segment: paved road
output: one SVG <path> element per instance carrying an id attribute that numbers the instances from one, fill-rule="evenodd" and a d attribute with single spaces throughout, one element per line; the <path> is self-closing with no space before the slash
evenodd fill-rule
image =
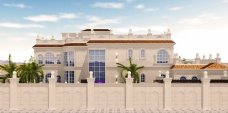
<path id="1" fill-rule="evenodd" d="M 181 109 L 165 110 L 143 109 L 126 110 L 124 109 L 113 109 L 109 108 L 111 109 L 97 109 L 93 110 L 79 109 L 65 109 L 49 110 L 44 110 L 40 109 L 34 110 L 36 109 L 20 110 L 6 110 L 0 109 L 0 113 L 228 113 L 228 107 L 227 110 L 217 109 L 218 110 L 214 109 L 209 111 L 206 111 L 198 109 Z"/>

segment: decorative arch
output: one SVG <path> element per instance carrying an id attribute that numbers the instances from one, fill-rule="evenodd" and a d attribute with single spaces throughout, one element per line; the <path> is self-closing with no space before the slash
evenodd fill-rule
<path id="1" fill-rule="evenodd" d="M 197 76 L 193 76 L 192 79 L 193 80 L 198 80 L 198 77 Z"/>
<path id="2" fill-rule="evenodd" d="M 169 56 L 167 51 L 163 49 L 162 49 L 158 51 L 157 54 L 157 63 L 160 64 L 164 64 L 168 63 Z"/>

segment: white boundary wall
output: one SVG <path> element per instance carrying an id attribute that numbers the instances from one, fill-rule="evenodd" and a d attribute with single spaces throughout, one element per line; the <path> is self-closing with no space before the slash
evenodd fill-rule
<path id="1" fill-rule="evenodd" d="M 202 78 L 202 83 L 176 83 L 171 84 L 171 78 L 165 78 L 163 83 L 146 83 L 132 84 L 132 78 L 127 78 L 126 84 L 94 84 L 94 78 L 88 78 L 88 83 L 86 84 L 77 83 L 73 84 L 58 83 L 54 82 L 56 78 L 50 78 L 49 84 L 42 83 L 26 84 L 18 84 L 18 78 L 11 78 L 9 84 L 0 84 L 0 109 L 43 109 L 74 109 L 79 108 L 83 109 L 110 108 L 124 108 L 128 109 L 139 108 L 169 109 L 206 109 L 204 110 L 213 109 L 224 109 L 228 108 L 228 84 L 222 83 L 210 84 L 210 79 L 206 78 Z"/>

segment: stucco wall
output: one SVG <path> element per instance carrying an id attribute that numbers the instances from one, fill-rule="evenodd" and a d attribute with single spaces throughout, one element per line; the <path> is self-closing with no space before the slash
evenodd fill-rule
<path id="1" fill-rule="evenodd" d="M 9 88 L 9 84 L 0 84 L 0 109 L 9 109 L 9 91 L 10 93 Z"/>

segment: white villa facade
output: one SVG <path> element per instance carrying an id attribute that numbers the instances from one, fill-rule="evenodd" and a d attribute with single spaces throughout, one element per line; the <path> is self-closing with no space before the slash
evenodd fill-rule
<path id="1" fill-rule="evenodd" d="M 51 72 L 54 71 L 57 75 L 58 82 L 76 83 L 85 80 L 89 76 L 89 71 L 94 71 L 95 83 L 113 83 L 117 80 L 121 83 L 120 71 L 117 67 L 116 63 L 118 62 L 127 65 L 129 64 L 129 57 L 133 58 L 133 62 L 140 66 L 145 66 L 140 72 L 140 81 L 149 83 L 162 75 L 166 75 L 166 72 L 169 71 L 170 75 L 173 79 L 200 79 L 203 74 L 203 71 L 209 71 L 209 76 L 214 79 L 220 79 L 226 73 L 227 67 L 220 62 L 221 60 L 219 53 L 214 60 L 211 54 L 207 60 L 204 55 L 202 59 L 201 59 L 198 53 L 195 59 L 191 60 L 184 60 L 180 58 L 177 54 L 174 54 L 174 48 L 175 42 L 171 38 L 171 34 L 169 29 L 163 34 L 152 34 L 150 29 L 148 33 L 143 35 L 134 35 L 130 28 L 128 35 L 123 35 L 113 34 L 111 30 L 107 29 L 86 29 L 78 33 L 62 33 L 62 40 L 56 40 L 53 38 L 49 40 L 37 37 L 36 43 L 33 47 L 35 56 L 39 64 L 45 64 L 44 68 L 45 77 L 44 82 L 47 82 L 47 78 L 51 76 Z"/>

